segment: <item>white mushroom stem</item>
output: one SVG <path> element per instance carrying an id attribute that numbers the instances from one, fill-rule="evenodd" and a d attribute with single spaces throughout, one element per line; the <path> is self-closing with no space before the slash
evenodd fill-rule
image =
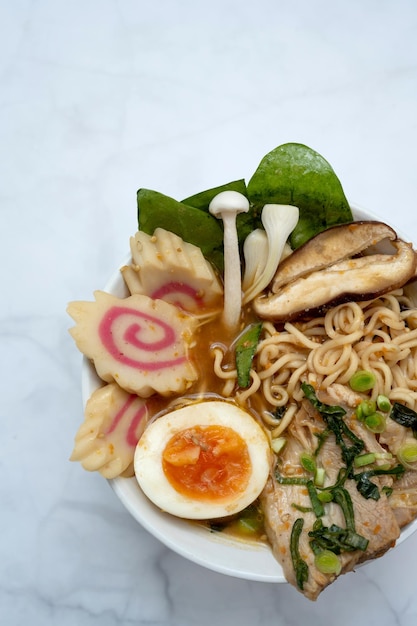
<path id="1" fill-rule="evenodd" d="M 241 279 L 241 267 L 237 232 L 236 225 L 236 216 L 240 213 L 249 211 L 249 202 L 246 197 L 239 193 L 234 191 L 224 191 L 215 196 L 210 203 L 209 208 L 209 212 L 216 217 L 223 220 L 224 232 L 224 298 L 223 321 L 226 327 L 233 329 L 237 328 L 240 318 L 242 302 Z"/>
<path id="2" fill-rule="evenodd" d="M 257 271 L 255 275 L 255 279 L 253 283 L 247 287 L 245 282 L 246 288 L 242 302 L 246 303 L 255 298 L 272 280 L 279 264 L 287 239 L 297 224 L 299 217 L 299 210 L 296 206 L 288 205 L 267 204 L 263 207 L 261 218 L 268 239 L 266 260 L 260 259 L 265 264 L 261 272 Z"/>
<path id="3" fill-rule="evenodd" d="M 268 241 L 266 231 L 259 228 L 250 232 L 244 242 L 243 251 L 245 262 L 245 269 L 242 282 L 242 288 L 244 293 L 258 280 L 266 265 L 268 254 Z"/>

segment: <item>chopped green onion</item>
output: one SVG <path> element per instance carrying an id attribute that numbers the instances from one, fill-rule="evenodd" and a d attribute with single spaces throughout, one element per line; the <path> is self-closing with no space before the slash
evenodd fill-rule
<path id="1" fill-rule="evenodd" d="M 392 453 L 388 452 L 380 452 L 378 453 L 374 453 L 375 455 L 375 459 L 378 460 L 391 460 L 393 457 Z"/>
<path id="2" fill-rule="evenodd" d="M 296 504 L 297 503 L 293 503 L 291 504 L 292 508 L 304 513 L 311 512 L 313 511 L 312 507 L 308 507 Z"/>
<path id="3" fill-rule="evenodd" d="M 350 378 L 349 383 L 350 387 L 355 391 L 360 392 L 368 391 L 374 387 L 376 380 L 375 375 L 371 372 L 364 370 L 359 370 Z"/>
<path id="4" fill-rule="evenodd" d="M 391 464 L 389 463 L 383 463 L 385 464 L 380 464 L 378 465 L 378 469 L 385 471 L 390 469 L 391 468 Z"/>
<path id="5" fill-rule="evenodd" d="M 376 412 L 376 402 L 372 400 L 364 400 L 361 404 L 362 414 L 364 418 Z"/>
<path id="6" fill-rule="evenodd" d="M 248 506 L 240 515 L 238 522 L 239 530 L 246 534 L 253 534 L 257 533 L 262 530 L 264 521 L 262 512 L 260 508 L 255 504 Z"/>
<path id="7" fill-rule="evenodd" d="M 316 554 L 314 560 L 316 568 L 322 573 L 327 574 L 334 574 L 339 575 L 341 571 L 342 567 L 340 559 L 334 552 L 325 549 L 320 552 Z"/>
<path id="8" fill-rule="evenodd" d="M 391 409 L 392 406 L 390 401 L 388 397 L 382 394 L 378 394 L 376 402 L 377 402 L 378 409 L 384 412 L 388 413 Z"/>
<path id="9" fill-rule="evenodd" d="M 313 529 L 308 534 L 314 543 L 314 551 L 316 555 L 319 547 L 330 550 L 336 554 L 343 552 L 350 552 L 359 549 L 364 551 L 367 549 L 369 541 L 364 537 L 349 529 L 340 527 L 334 524 L 329 527 L 321 526 L 314 524 Z"/>
<path id="10" fill-rule="evenodd" d="M 317 466 L 316 468 L 316 463 L 314 457 L 306 452 L 303 452 L 300 456 L 300 462 L 303 468 L 307 471 L 314 474 L 316 472 Z"/>
<path id="11" fill-rule="evenodd" d="M 304 518 L 298 518 L 293 525 L 290 538 L 290 551 L 292 562 L 294 568 L 297 585 L 299 589 L 303 590 L 304 584 L 308 580 L 309 572 L 307 563 L 302 558 L 299 551 L 299 540 L 304 524 Z"/>
<path id="12" fill-rule="evenodd" d="M 409 440 L 397 451 L 397 456 L 399 461 L 406 467 L 410 469 L 414 469 L 416 468 L 415 464 L 417 463 L 417 441 Z"/>
<path id="13" fill-rule="evenodd" d="M 282 437 L 277 437 L 277 438 L 271 440 L 271 447 L 275 454 L 279 454 L 284 447 L 286 443 L 286 438 Z"/>
<path id="14" fill-rule="evenodd" d="M 357 467 L 361 467 L 374 463 L 376 459 L 376 455 L 373 453 L 367 453 L 355 457 L 354 462 L 354 466 Z"/>
<path id="15" fill-rule="evenodd" d="M 376 433 L 382 433 L 385 429 L 386 423 L 386 419 L 381 413 L 375 412 L 365 418 L 365 425 L 371 432 Z"/>
<path id="16" fill-rule="evenodd" d="M 308 481 L 307 488 L 311 503 L 314 514 L 315 513 L 316 517 L 320 517 L 324 515 L 324 509 L 322 503 L 318 497 L 317 491 L 312 481 Z"/>
<path id="17" fill-rule="evenodd" d="M 325 470 L 322 466 L 316 469 L 316 470 L 314 478 L 314 482 L 315 486 L 319 487 L 323 487 L 326 475 Z"/>
<path id="18" fill-rule="evenodd" d="M 366 417 L 376 412 L 377 405 L 375 401 L 371 400 L 365 400 L 360 403 L 356 409 L 356 416 L 358 420 L 363 422 Z"/>
<path id="19" fill-rule="evenodd" d="M 327 490 L 320 491 L 318 492 L 318 496 L 319 500 L 323 503 L 327 503 L 332 501 L 333 499 L 333 494 L 331 490 L 325 489 Z"/>
<path id="20" fill-rule="evenodd" d="M 348 491 L 343 487 L 333 487 L 333 498 L 336 503 L 341 507 L 345 520 L 346 528 L 354 532 L 355 530 L 355 526 L 354 509 L 351 497 Z"/>

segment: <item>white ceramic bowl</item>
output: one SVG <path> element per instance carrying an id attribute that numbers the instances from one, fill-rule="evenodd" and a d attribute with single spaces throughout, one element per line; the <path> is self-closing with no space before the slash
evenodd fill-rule
<path id="1" fill-rule="evenodd" d="M 276 583 L 285 583 L 286 581 L 281 567 L 274 557 L 268 546 L 256 543 L 239 541 L 221 533 L 211 532 L 202 526 L 183 520 L 162 512 L 150 502 L 142 492 L 135 478 L 123 478 L 119 477 L 109 481 L 116 494 L 129 512 L 144 528 L 169 548 L 191 561 L 217 572 L 249 580 Z M 101 383 L 89 361 L 84 358 L 82 369 L 82 389 L 84 403 Z M 128 296 L 119 268 L 105 286 L 104 290 L 120 297 Z M 354 205 L 352 209 L 356 220 L 371 219 L 379 220 L 377 216 Z M 417 519 L 402 530 L 397 546 L 417 530 Z M 397 231 L 400 237 L 407 239 L 405 235 Z M 128 256 L 120 266 L 130 261 Z"/>

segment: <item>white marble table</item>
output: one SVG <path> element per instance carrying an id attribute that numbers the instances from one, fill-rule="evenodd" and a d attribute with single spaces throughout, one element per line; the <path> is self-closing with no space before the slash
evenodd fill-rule
<path id="1" fill-rule="evenodd" d="M 69 299 L 89 299 L 127 253 L 128 238 L 136 229 L 136 188 L 149 187 L 179 198 L 235 178 L 249 177 L 265 153 L 285 141 L 302 142 L 316 149 L 332 163 L 350 201 L 364 205 L 417 240 L 416 178 L 417 114 L 417 5 L 414 0 L 284 1 L 189 0 L 0 0 L 0 151 L 1 279 L 3 293 L 1 309 L 0 534 L 0 624 L 42 626 L 197 625 L 243 626 L 309 624 L 415 626 L 417 618 L 417 533 L 381 559 L 339 580 L 313 604 L 288 586 L 244 581 L 208 571 L 165 548 L 131 518 L 104 480 L 68 462 L 76 429 L 81 419 L 80 358 L 66 330 L 71 324 L 64 310 Z"/>

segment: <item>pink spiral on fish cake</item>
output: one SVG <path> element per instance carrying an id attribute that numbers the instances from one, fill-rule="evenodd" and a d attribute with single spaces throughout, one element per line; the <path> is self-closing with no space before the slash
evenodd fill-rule
<path id="1" fill-rule="evenodd" d="M 200 293 L 193 286 L 177 281 L 172 281 L 162 285 L 151 294 L 152 299 L 162 299 L 168 301 L 177 306 L 186 310 L 190 308 L 186 302 L 190 300 L 200 309 L 203 305 L 203 299 Z M 175 298 L 175 294 L 179 294 L 176 300 Z"/>
<path id="2" fill-rule="evenodd" d="M 133 416 L 130 411 L 129 411 L 133 404 L 138 401 L 138 397 L 134 395 L 130 395 L 124 405 L 119 410 L 114 417 L 110 426 L 106 432 L 106 434 L 110 434 L 119 429 L 125 430 L 125 442 L 131 447 L 135 447 L 139 438 L 137 431 L 140 424 L 147 414 L 147 408 L 146 404 L 140 404 L 137 410 L 133 411 Z"/>
<path id="3" fill-rule="evenodd" d="M 171 349 L 177 351 L 177 339 L 174 329 L 170 325 L 159 318 L 128 307 L 114 306 L 107 310 L 99 325 L 99 336 L 103 345 L 111 356 L 117 361 L 132 368 L 150 371 L 155 371 L 179 365 L 186 360 L 185 356 L 169 359 L 158 360 L 158 352 Z M 154 333 L 155 327 L 161 331 L 161 337 L 153 341 L 146 340 L 148 331 Z M 146 359 L 148 353 L 153 353 L 154 359 Z M 132 351 L 136 352 L 136 356 L 131 356 Z M 124 327 L 123 321 L 128 322 Z"/>

